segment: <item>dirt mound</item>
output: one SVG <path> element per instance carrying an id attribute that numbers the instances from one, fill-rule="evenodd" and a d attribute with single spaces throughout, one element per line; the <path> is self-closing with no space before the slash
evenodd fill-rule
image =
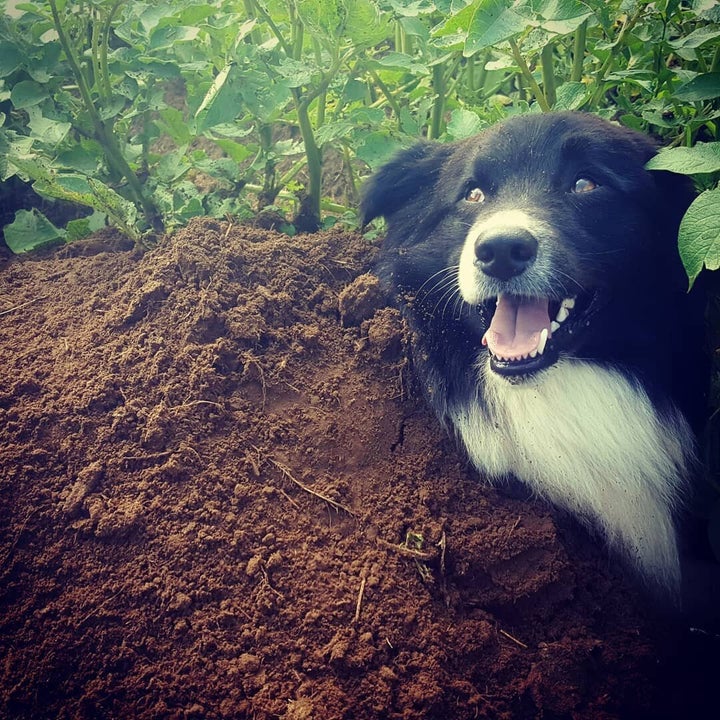
<path id="1" fill-rule="evenodd" d="M 49 257 L 11 261 L 0 272 L 0 678 L 0 716 L 11 718 L 353 718 L 588 718 L 692 716 L 705 700 L 683 628 L 657 627 L 640 598 L 593 539 L 544 505 L 484 487 L 416 395 L 405 356 L 406 328 L 369 272 L 375 251 L 362 237 L 338 232 L 294 238 L 203 219 L 143 256 L 109 235 Z"/>

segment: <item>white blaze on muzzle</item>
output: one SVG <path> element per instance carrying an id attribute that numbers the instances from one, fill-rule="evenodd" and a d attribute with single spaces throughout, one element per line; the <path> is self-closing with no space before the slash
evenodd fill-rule
<path id="1" fill-rule="evenodd" d="M 464 300 L 470 304 L 475 305 L 491 296 L 495 296 L 500 294 L 497 290 L 493 292 L 487 292 L 483 289 L 484 277 L 477 265 L 476 245 L 479 237 L 491 231 L 511 233 L 518 230 L 530 233 L 537 238 L 540 243 L 554 236 L 552 229 L 547 224 L 532 217 L 523 210 L 501 210 L 480 218 L 475 222 L 467 233 L 461 254 L 459 272 L 459 289 Z"/>

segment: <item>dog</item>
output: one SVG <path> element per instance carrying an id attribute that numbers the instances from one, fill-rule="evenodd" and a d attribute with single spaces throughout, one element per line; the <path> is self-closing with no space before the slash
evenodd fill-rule
<path id="1" fill-rule="evenodd" d="M 702 381 L 693 365 L 701 354 L 702 306 L 689 295 L 677 245 L 678 226 L 695 193 L 687 179 L 670 173 L 646 171 L 644 165 L 658 150 L 649 137 L 584 112 L 517 115 L 471 138 L 447 144 L 422 142 L 400 153 L 368 179 L 360 206 L 363 224 L 384 216 L 388 226 L 376 271 L 396 297 L 410 327 L 412 363 L 429 402 L 443 425 L 455 432 L 475 468 L 489 480 L 519 479 L 534 492 L 601 533 L 610 548 L 626 558 L 648 585 L 676 596 L 681 580 L 676 522 L 695 464 L 695 440 L 690 420 L 702 410 Z"/>

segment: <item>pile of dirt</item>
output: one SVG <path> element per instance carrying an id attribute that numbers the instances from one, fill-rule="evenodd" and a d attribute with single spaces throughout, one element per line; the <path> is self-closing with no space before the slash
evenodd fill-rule
<path id="1" fill-rule="evenodd" d="M 403 323 L 369 272 L 376 251 L 363 237 L 339 231 L 297 238 L 200 219 L 144 255 L 111 235 L 47 256 L 6 262 L 0 276 L 0 716 L 11 718 L 246 718 L 265 719 L 694 717 L 707 698 L 693 655 L 693 634 L 656 619 L 599 543 L 542 504 L 485 487 L 426 409 L 413 386 Z"/>

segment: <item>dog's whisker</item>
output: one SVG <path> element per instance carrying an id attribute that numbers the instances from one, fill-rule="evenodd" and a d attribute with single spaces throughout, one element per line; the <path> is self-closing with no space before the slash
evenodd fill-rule
<path id="1" fill-rule="evenodd" d="M 447 280 L 455 280 L 459 271 L 459 265 L 455 265 L 446 267 L 434 273 L 430 276 L 418 287 L 417 292 L 419 296 L 426 286 L 434 279 L 440 277 L 436 284 L 432 286 L 432 288 L 425 294 L 429 295 L 433 292 L 439 283 L 443 283 Z M 448 277 L 442 277 L 444 276 L 450 276 Z"/>
<path id="2" fill-rule="evenodd" d="M 559 269 L 555 269 L 555 272 L 562 277 L 566 278 L 582 292 L 587 292 L 586 288 L 577 280 L 567 273 Z"/>
<path id="3" fill-rule="evenodd" d="M 444 301 L 442 312 L 440 314 L 440 318 L 444 317 L 449 302 L 457 295 L 459 295 L 459 290 L 455 284 L 451 284 L 446 287 L 433 308 L 431 314 L 434 318 L 436 311 L 440 305 Z"/>
<path id="4" fill-rule="evenodd" d="M 437 283 L 425 293 L 423 293 L 421 297 L 426 298 L 430 298 L 439 295 L 444 296 L 448 290 L 457 290 L 457 284 L 453 278 L 448 278 Z"/>
<path id="5" fill-rule="evenodd" d="M 463 312 L 469 312 L 469 306 L 464 301 L 460 293 L 457 293 L 455 301 L 455 306 L 453 312 L 453 317 L 456 321 L 460 321 L 463 316 Z"/>

